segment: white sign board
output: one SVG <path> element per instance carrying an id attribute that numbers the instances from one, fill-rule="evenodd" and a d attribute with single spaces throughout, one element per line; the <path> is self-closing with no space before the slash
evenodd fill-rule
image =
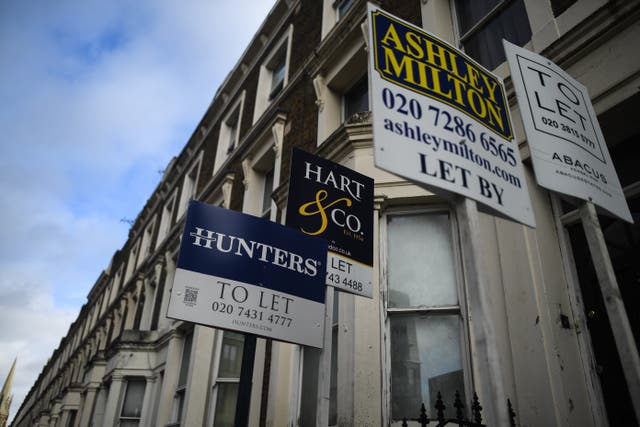
<path id="1" fill-rule="evenodd" d="M 368 14 L 370 65 L 370 92 L 375 148 L 375 162 L 377 166 L 416 182 L 471 198 L 499 213 L 527 225 L 536 226 L 517 144 L 514 139 L 509 109 L 502 81 L 457 49 L 436 37 L 369 4 Z"/>
<path id="2" fill-rule="evenodd" d="M 633 222 L 586 87 L 577 81 L 550 60 L 503 40 L 530 149 L 537 182 L 545 188 L 592 202 L 627 222 Z"/>

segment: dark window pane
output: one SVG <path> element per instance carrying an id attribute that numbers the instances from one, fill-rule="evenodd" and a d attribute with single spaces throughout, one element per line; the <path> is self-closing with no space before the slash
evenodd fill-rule
<path id="1" fill-rule="evenodd" d="M 461 34 L 464 34 L 492 10 L 497 5 L 502 1 L 499 0 L 456 0 L 456 10 L 457 16 L 460 26 L 460 30 Z"/>
<path id="2" fill-rule="evenodd" d="M 346 14 L 351 7 L 353 3 L 353 0 L 339 0 L 334 3 L 334 7 L 336 7 L 338 14 L 338 19 L 339 19 Z"/>
<path id="3" fill-rule="evenodd" d="M 185 387 L 187 383 L 188 377 L 189 364 L 192 344 L 193 334 L 191 333 L 184 337 L 183 351 L 180 370 L 178 384 L 178 388 Z"/>
<path id="4" fill-rule="evenodd" d="M 503 38 L 519 46 L 526 44 L 531 38 L 531 30 L 523 0 L 514 0 L 494 17 L 481 27 L 462 43 L 467 53 L 476 60 L 488 69 L 492 70 L 505 61 L 506 57 L 502 43 Z"/>
<path id="5" fill-rule="evenodd" d="M 216 400 L 216 407 L 214 423 L 214 427 L 233 427 L 235 424 L 235 415 L 238 387 L 238 383 L 220 383 Z"/>
<path id="6" fill-rule="evenodd" d="M 122 417 L 137 418 L 141 417 L 141 412 L 146 382 L 143 380 L 129 380 L 127 383 L 127 388 L 121 414 Z"/>
<path id="7" fill-rule="evenodd" d="M 359 81 L 349 90 L 344 94 L 345 114 L 345 119 L 349 119 L 352 115 L 369 110 L 368 89 L 368 81 L 366 77 Z"/>
<path id="8" fill-rule="evenodd" d="M 554 16 L 555 17 L 559 16 L 561 14 L 577 1 L 578 0 L 551 0 L 551 4 Z"/>
<path id="9" fill-rule="evenodd" d="M 273 99 L 283 88 L 284 84 L 285 68 L 285 51 L 278 55 L 272 68 L 271 67 L 272 74 L 271 85 L 271 89 L 269 99 Z"/>
<path id="10" fill-rule="evenodd" d="M 271 170 L 264 175 L 264 188 L 262 205 L 262 209 L 263 217 L 267 217 L 270 211 L 271 207 L 271 202 L 272 200 L 271 195 L 273 191 L 273 186 L 274 172 L 275 171 Z"/>

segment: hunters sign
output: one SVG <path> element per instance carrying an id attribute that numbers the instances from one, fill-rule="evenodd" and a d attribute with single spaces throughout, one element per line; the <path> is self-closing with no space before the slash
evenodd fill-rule
<path id="1" fill-rule="evenodd" d="M 308 235 L 321 237 L 329 241 L 326 284 L 345 291 L 372 298 L 373 258 L 373 180 L 348 168 L 295 148 L 292 154 L 292 161 L 286 221 L 287 225 Z"/>
<path id="2" fill-rule="evenodd" d="M 268 220 L 192 201 L 189 206 L 168 311 L 169 317 L 321 348 L 323 341 L 325 286 L 324 282 L 327 251 L 327 241 L 306 235 Z"/>
<path id="3" fill-rule="evenodd" d="M 499 213 L 531 226 L 535 224 L 518 147 L 514 139 L 508 105 L 502 81 L 463 53 L 440 39 L 369 4 L 368 12 L 371 96 L 376 165 L 391 172 L 434 189 L 440 189 L 469 197 Z"/>

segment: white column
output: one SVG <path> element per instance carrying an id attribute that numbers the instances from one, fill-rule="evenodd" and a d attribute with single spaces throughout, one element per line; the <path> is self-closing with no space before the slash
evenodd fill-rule
<path id="1" fill-rule="evenodd" d="M 116 425 L 117 417 L 118 404 L 120 400 L 121 391 L 122 389 L 123 377 L 119 375 L 115 375 L 111 377 L 111 382 L 107 399 L 103 421 L 103 427 L 111 427 Z"/>
<path id="2" fill-rule="evenodd" d="M 176 389 L 180 367 L 182 344 L 183 340 L 177 336 L 173 336 L 170 340 L 168 345 L 164 376 L 162 387 L 160 393 L 160 401 L 158 409 L 158 417 L 156 423 L 159 427 L 170 423 L 174 397 Z"/>
<path id="3" fill-rule="evenodd" d="M 88 426 L 90 421 L 91 412 L 95 401 L 98 388 L 94 386 L 88 386 L 85 397 L 83 400 L 83 403 L 79 413 L 76 419 L 76 426 Z"/>
<path id="4" fill-rule="evenodd" d="M 145 389 L 141 411 L 141 415 L 140 426 L 144 427 L 148 426 L 151 427 L 151 422 L 152 416 L 151 412 L 152 404 L 152 399 L 154 387 L 155 377 L 146 377 L 145 380 L 146 380 Z"/>
<path id="5" fill-rule="evenodd" d="M 187 388 L 185 398 L 184 417 L 182 425 L 189 426 L 199 426 L 205 424 L 205 417 L 207 406 L 207 399 L 210 379 L 211 375 L 210 370 L 214 343 L 215 329 L 196 325 L 194 329 L 190 369 L 190 377 L 187 382 Z"/>

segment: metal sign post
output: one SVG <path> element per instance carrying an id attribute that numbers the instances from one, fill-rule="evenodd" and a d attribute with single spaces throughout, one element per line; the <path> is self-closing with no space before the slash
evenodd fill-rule
<path id="1" fill-rule="evenodd" d="M 491 318 L 488 283 L 485 274 L 481 248 L 478 210 L 475 201 L 465 197 L 459 197 L 456 203 L 456 212 L 459 219 L 462 247 L 462 253 L 467 275 L 469 304 L 471 312 L 474 341 L 474 346 L 479 364 L 487 374 L 476 379 L 479 384 L 480 396 L 487 420 L 498 426 L 508 426 L 509 422 L 504 385 L 494 328 Z"/>
<path id="2" fill-rule="evenodd" d="M 615 274 L 594 205 L 590 202 L 585 202 L 579 208 L 580 215 L 601 291 L 625 377 L 636 416 L 640 421 L 640 359 L 637 348 L 622 299 Z"/>

